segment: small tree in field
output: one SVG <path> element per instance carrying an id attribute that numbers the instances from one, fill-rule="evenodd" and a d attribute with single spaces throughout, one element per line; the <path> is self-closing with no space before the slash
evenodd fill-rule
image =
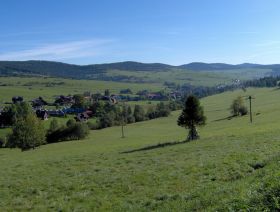
<path id="1" fill-rule="evenodd" d="M 231 112 L 233 116 L 237 116 L 241 115 L 242 116 L 247 114 L 248 112 L 248 111 L 245 105 L 244 106 L 244 102 L 242 98 L 242 96 L 241 98 L 240 96 L 233 100 L 233 101 L 230 108 L 231 110 Z"/>
<path id="2" fill-rule="evenodd" d="M 197 131 L 196 126 L 203 125 L 205 125 L 206 120 L 206 116 L 205 118 L 203 108 L 204 107 L 200 106 L 200 105 L 199 99 L 192 95 L 188 97 L 185 103 L 184 108 L 182 111 L 181 115 L 179 117 L 177 122 L 179 126 L 189 129 L 189 132 L 187 140 L 195 140 L 199 138 L 199 135 Z"/>

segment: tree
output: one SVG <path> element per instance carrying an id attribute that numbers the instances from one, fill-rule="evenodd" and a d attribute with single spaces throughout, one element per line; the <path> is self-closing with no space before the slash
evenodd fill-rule
<path id="1" fill-rule="evenodd" d="M 181 114 L 178 119 L 177 124 L 182 127 L 189 129 L 188 140 L 195 140 L 199 138 L 198 132 L 197 131 L 196 126 L 205 125 L 206 120 L 206 116 L 205 118 L 203 109 L 202 105 L 201 107 L 198 98 L 192 95 L 190 95 L 186 100 L 184 107 Z"/>
<path id="2" fill-rule="evenodd" d="M 111 112 L 109 113 L 104 115 L 98 119 L 98 122 L 99 128 L 103 129 L 102 128 L 112 127 L 114 124 L 114 119 L 113 114 L 114 116 L 113 112 Z"/>
<path id="3" fill-rule="evenodd" d="M 73 119 L 69 119 L 66 123 L 67 128 L 68 127 L 71 127 L 75 125 L 76 121 Z"/>
<path id="4" fill-rule="evenodd" d="M 78 123 L 70 121 L 73 123 L 71 123 L 69 122 L 67 126 L 63 125 L 56 130 L 47 134 L 47 142 L 50 143 L 54 143 L 63 141 L 76 140 L 84 139 L 89 133 L 89 129 L 87 124 L 83 123 Z"/>
<path id="5" fill-rule="evenodd" d="M 48 132 L 49 130 L 49 133 L 53 132 L 59 129 L 60 127 L 58 120 L 54 118 L 55 119 L 52 119 L 51 123 L 50 121 L 50 126 Z"/>
<path id="6" fill-rule="evenodd" d="M 230 108 L 231 110 L 231 112 L 233 116 L 237 116 L 241 115 L 242 116 L 247 114 L 248 112 L 248 111 L 245 105 L 244 104 L 243 98 L 239 96 L 235 99 L 233 101 Z"/>
<path id="7" fill-rule="evenodd" d="M 32 113 L 32 109 L 28 103 L 24 102 L 19 102 L 21 103 L 16 103 L 9 106 L 4 107 L 4 108 L 1 114 L 0 120 L 0 124 L 6 126 L 11 126 L 15 124 L 17 120 L 21 119 L 25 119 L 28 114 Z"/>
<path id="8" fill-rule="evenodd" d="M 169 107 L 162 102 L 161 102 L 157 104 L 156 109 L 157 114 L 158 112 L 158 117 L 168 117 L 170 115 L 170 111 Z"/>
<path id="9" fill-rule="evenodd" d="M 142 106 L 138 105 L 135 105 L 134 111 L 134 115 L 135 121 L 136 122 L 144 121 L 146 117 L 145 116 L 145 112 Z"/>
<path id="10" fill-rule="evenodd" d="M 123 114 L 121 114 L 124 120 L 123 119 L 124 123 L 134 123 L 135 121 L 135 119 L 133 115 L 132 110 L 130 106 L 131 105 L 123 105 L 122 107 L 122 111 L 121 113 Z"/>
<path id="11" fill-rule="evenodd" d="M 8 136 L 8 145 L 6 146 L 13 148 L 17 147 L 21 149 L 22 151 L 37 147 L 45 143 L 46 139 L 46 135 L 44 127 L 42 121 L 37 118 L 33 113 L 28 113 L 25 118 L 21 118 L 16 120 L 15 124 L 13 127 L 12 132 L 13 133 Z"/>
<path id="12" fill-rule="evenodd" d="M 110 92 L 109 89 L 105 89 L 104 94 L 106 96 L 110 96 Z"/>
<path id="13" fill-rule="evenodd" d="M 77 94 L 73 96 L 74 101 L 75 103 L 71 106 L 74 108 L 81 108 L 85 107 L 85 99 L 83 95 Z"/>

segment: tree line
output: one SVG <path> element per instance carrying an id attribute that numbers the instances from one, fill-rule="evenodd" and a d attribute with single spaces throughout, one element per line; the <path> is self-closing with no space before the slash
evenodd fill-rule
<path id="1" fill-rule="evenodd" d="M 181 102 L 171 101 L 167 103 L 161 102 L 155 105 L 150 105 L 147 110 L 141 105 L 136 105 L 132 108 L 129 104 L 111 104 L 108 102 L 100 101 L 96 101 L 88 108 L 93 112 L 93 116 L 97 118 L 95 123 L 88 122 L 91 129 L 101 129 L 114 126 L 119 126 L 123 124 L 129 124 L 153 119 L 161 117 L 165 117 L 169 116 L 170 112 L 177 110 L 182 108 Z"/>

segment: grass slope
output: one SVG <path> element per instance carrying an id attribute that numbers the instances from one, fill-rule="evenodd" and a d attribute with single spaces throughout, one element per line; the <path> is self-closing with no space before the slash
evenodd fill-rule
<path id="1" fill-rule="evenodd" d="M 262 182 L 263 177 L 279 173 L 278 165 L 280 145 L 279 121 L 280 113 L 280 91 L 275 89 L 250 89 L 245 93 L 241 91 L 230 92 L 206 98 L 202 100 L 208 120 L 206 126 L 200 129 L 201 137 L 199 141 L 124 154 L 120 152 L 139 149 L 148 146 L 166 142 L 181 141 L 186 137 L 186 131 L 176 125 L 176 120 L 180 112 L 174 112 L 170 117 L 129 125 L 125 129 L 126 138 L 122 139 L 120 126 L 92 132 L 88 140 L 61 143 L 43 146 L 35 151 L 22 152 L 18 150 L 0 149 L 1 164 L 0 185 L 0 208 L 5 211 L 24 210 L 46 211 L 61 210 L 89 211 L 93 210 L 100 211 L 110 210 L 119 211 L 145 211 L 149 210 L 166 211 L 185 210 L 189 211 L 198 210 L 228 210 L 233 209 L 236 202 L 245 202 L 250 199 L 258 185 Z M 239 95 L 250 95 L 255 96 L 253 103 L 254 123 L 250 125 L 248 116 L 228 120 L 229 113 L 228 109 L 232 99 Z"/>

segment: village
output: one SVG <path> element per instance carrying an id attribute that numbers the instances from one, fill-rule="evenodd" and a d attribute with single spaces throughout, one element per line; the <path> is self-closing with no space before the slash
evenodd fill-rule
<path id="1" fill-rule="evenodd" d="M 116 105 L 122 102 L 129 102 L 152 101 L 161 101 L 178 100 L 182 98 L 182 93 L 174 91 L 167 94 L 163 92 L 149 92 L 146 90 L 140 91 L 135 95 L 131 95 L 130 91 L 126 92 L 123 90 L 119 93 L 123 94 L 110 94 L 110 91 L 108 89 L 104 91 L 104 96 L 100 93 L 96 93 L 92 94 L 89 92 L 84 92 L 84 94 L 68 95 L 61 95 L 55 96 L 53 102 L 47 102 L 44 98 L 40 96 L 31 100 L 27 101 L 31 106 L 34 112 L 39 119 L 44 120 L 48 120 L 49 117 L 65 117 L 68 115 L 72 115 L 77 122 L 87 122 L 91 118 L 93 118 L 94 114 L 90 107 L 94 102 L 99 102 L 99 101 L 107 103 L 111 105 Z M 4 106 L 0 107 L 0 127 L 9 127 L 8 120 L 6 120 L 9 115 L 5 114 L 9 112 L 4 108 L 10 105 L 15 104 L 22 103 L 26 101 L 23 96 L 15 96 L 11 98 L 11 102 L 5 102 Z"/>

